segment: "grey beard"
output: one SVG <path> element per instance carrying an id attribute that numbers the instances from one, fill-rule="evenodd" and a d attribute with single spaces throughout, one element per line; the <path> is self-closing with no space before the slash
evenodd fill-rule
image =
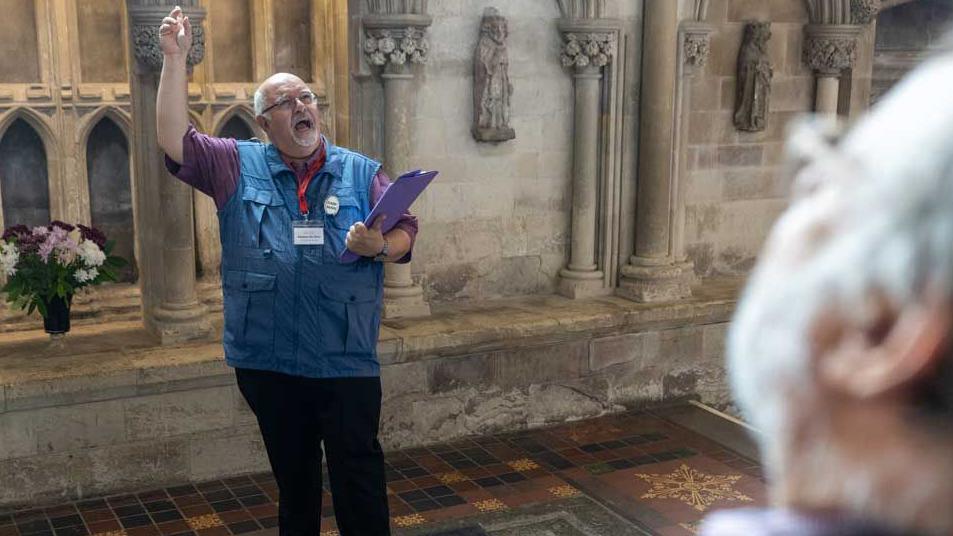
<path id="1" fill-rule="evenodd" d="M 308 138 L 300 138 L 295 134 L 292 136 L 295 143 L 303 147 L 309 147 L 313 145 L 317 142 L 318 134 L 316 131 L 311 131 L 313 132 L 306 137 Z"/>

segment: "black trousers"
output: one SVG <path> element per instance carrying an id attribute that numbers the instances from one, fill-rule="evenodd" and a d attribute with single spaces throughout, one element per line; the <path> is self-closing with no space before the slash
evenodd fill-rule
<path id="1" fill-rule="evenodd" d="M 240 391 L 257 417 L 269 459 L 279 490 L 279 535 L 284 536 L 317 536 L 320 531 L 322 492 L 322 441 L 326 456 L 335 516 L 341 536 L 374 536 L 390 534 L 383 451 L 377 438 L 381 404 L 381 383 L 378 377 L 316 379 L 248 369 L 235 369 Z"/>

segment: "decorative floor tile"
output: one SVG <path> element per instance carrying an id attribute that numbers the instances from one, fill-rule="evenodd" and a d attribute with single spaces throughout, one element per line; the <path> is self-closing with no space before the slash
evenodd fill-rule
<path id="1" fill-rule="evenodd" d="M 532 460 L 527 458 L 522 458 L 520 459 L 507 462 L 507 463 L 513 470 L 522 472 L 540 468 L 538 464 Z"/>
<path id="2" fill-rule="evenodd" d="M 473 506 L 482 512 L 486 512 L 504 510 L 508 508 L 505 504 L 497 499 L 489 499 L 485 500 L 479 501 L 473 503 Z"/>
<path id="3" fill-rule="evenodd" d="M 570 485 L 564 485 L 562 486 L 552 487 L 547 490 L 553 495 L 560 498 L 569 498 L 578 496 L 582 493 L 579 490 Z"/>
<path id="4" fill-rule="evenodd" d="M 743 475 L 715 475 L 702 473 L 687 465 L 683 464 L 675 471 L 666 475 L 654 474 L 637 474 L 636 476 L 651 484 L 651 489 L 642 496 L 643 499 L 676 499 L 688 504 L 699 511 L 704 511 L 716 501 L 745 502 L 753 502 L 752 498 L 734 489 L 736 483 Z"/>
<path id="5" fill-rule="evenodd" d="M 425 518 L 419 514 L 410 514 L 412 515 L 401 516 L 392 518 L 393 524 L 399 527 L 411 527 L 423 524 L 427 522 Z"/>
<path id="6" fill-rule="evenodd" d="M 386 454 L 388 496 L 395 535 L 432 533 L 430 527 L 457 520 L 465 524 L 480 516 L 516 516 L 520 510 L 582 500 L 611 506 L 644 531 L 664 536 L 695 534 L 700 520 L 710 509 L 736 503 L 762 503 L 765 495 L 759 464 L 710 440 L 643 410 L 535 430 L 482 437 Z M 11 512 L 0 511 L 0 536 L 236 536 L 277 527 L 277 486 L 271 474 L 261 474 L 189 484 Z M 331 494 L 324 486 L 321 536 L 337 536 Z"/>
<path id="7" fill-rule="evenodd" d="M 200 516 L 189 518 L 186 521 L 189 526 L 194 530 L 198 530 L 221 526 L 224 524 L 217 514 L 208 514 Z"/>

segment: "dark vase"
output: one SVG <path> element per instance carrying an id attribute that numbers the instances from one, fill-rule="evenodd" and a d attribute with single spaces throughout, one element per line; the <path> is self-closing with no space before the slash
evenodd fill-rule
<path id="1" fill-rule="evenodd" d="M 44 319 L 44 328 L 47 333 L 54 334 L 64 334 L 70 330 L 70 310 L 72 295 L 68 295 L 65 299 L 57 296 L 45 301 L 47 313 Z"/>

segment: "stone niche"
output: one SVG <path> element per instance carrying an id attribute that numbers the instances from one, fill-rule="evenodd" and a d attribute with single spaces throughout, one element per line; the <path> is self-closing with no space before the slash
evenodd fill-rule
<path id="1" fill-rule="evenodd" d="M 89 183 L 91 220 L 93 225 L 103 231 L 116 245 L 113 254 L 121 256 L 130 262 L 120 273 L 120 282 L 134 282 L 137 278 L 137 268 L 134 247 L 134 223 L 131 186 L 129 146 L 125 134 L 109 117 L 100 120 L 92 130 L 89 136 L 86 151 L 87 176 Z"/>
<path id="2" fill-rule="evenodd" d="M 3 227 L 7 227 L 17 224 L 24 224 L 30 226 L 47 225 L 50 220 L 50 204 L 47 156 L 43 142 L 34 129 L 24 119 L 18 119 L 13 122 L 0 139 L 0 195 L 2 202 Z"/>
<path id="3" fill-rule="evenodd" d="M 36 83 L 41 81 L 40 72 L 38 38 L 36 27 L 36 9 L 33 1 L 3 2 L 3 20 L 4 34 L 0 42 L 0 80 L 4 83 Z"/>

